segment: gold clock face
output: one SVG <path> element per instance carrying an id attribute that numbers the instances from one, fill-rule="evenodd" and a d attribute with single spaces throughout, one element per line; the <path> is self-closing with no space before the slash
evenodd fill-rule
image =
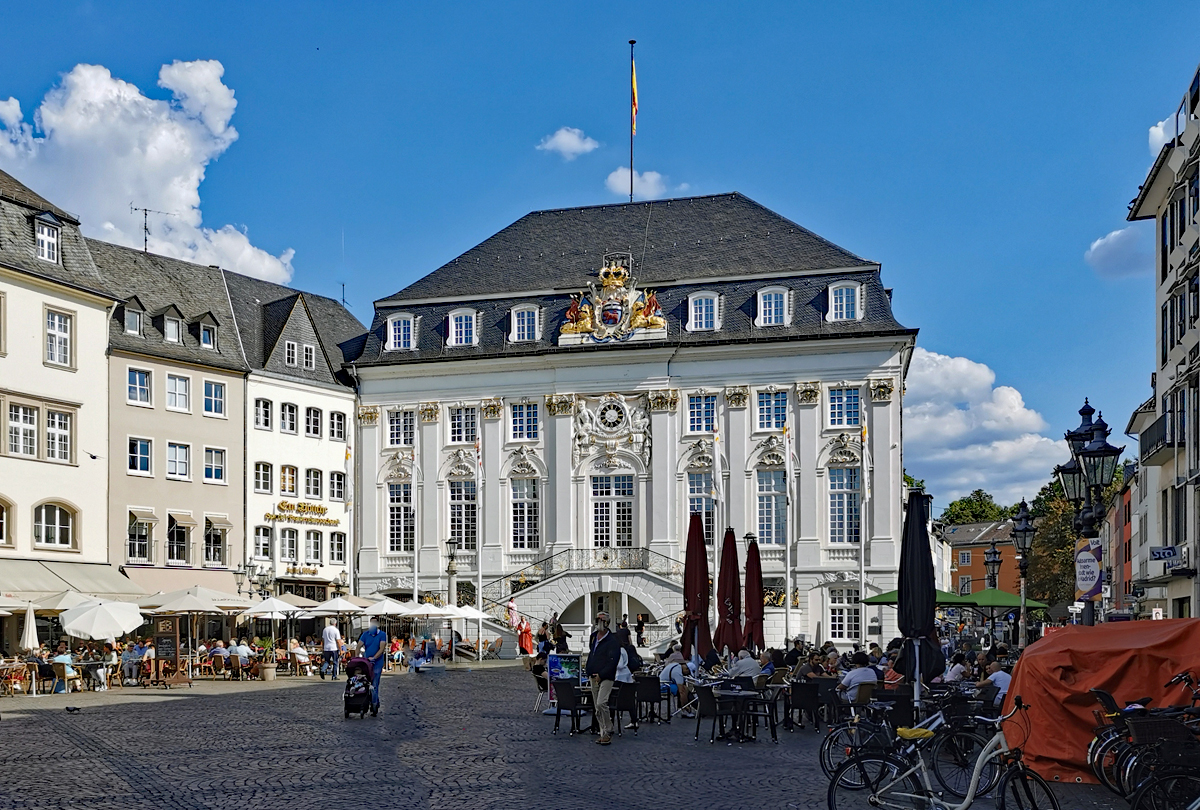
<path id="1" fill-rule="evenodd" d="M 613 430 L 617 428 L 624 422 L 625 416 L 623 409 L 618 405 L 614 403 L 608 403 L 601 408 L 598 415 L 600 423 L 608 430 Z"/>

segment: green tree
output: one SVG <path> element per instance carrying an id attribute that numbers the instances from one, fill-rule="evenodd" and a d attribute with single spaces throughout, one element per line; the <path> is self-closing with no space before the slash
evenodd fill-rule
<path id="1" fill-rule="evenodd" d="M 943 512 L 940 519 L 943 523 L 954 525 L 1004 520 L 1011 516 L 1013 509 L 1004 507 L 996 503 L 992 495 L 981 489 L 977 489 L 970 494 L 951 502 Z"/>
<path id="2" fill-rule="evenodd" d="M 1041 513 L 1035 523 L 1037 529 L 1029 561 L 1027 589 L 1030 596 L 1051 605 L 1073 601 L 1075 594 L 1075 574 L 1074 567 L 1075 547 L 1077 535 L 1073 526 L 1074 508 L 1059 492 L 1050 491 L 1044 499 L 1039 495 Z M 1050 490 L 1049 484 L 1042 492 Z"/>
<path id="3" fill-rule="evenodd" d="M 909 474 L 905 469 L 903 476 L 905 485 L 910 488 L 917 489 L 924 489 L 925 485 L 924 479 L 916 479 Z"/>

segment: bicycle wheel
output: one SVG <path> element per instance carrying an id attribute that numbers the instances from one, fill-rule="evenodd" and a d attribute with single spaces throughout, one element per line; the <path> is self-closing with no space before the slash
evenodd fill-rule
<path id="1" fill-rule="evenodd" d="M 1126 740 L 1120 737 L 1115 737 L 1098 747 L 1096 754 L 1096 759 L 1093 763 L 1093 769 L 1102 785 L 1119 796 L 1124 796 L 1119 787 L 1119 775 L 1116 770 L 1116 763 L 1122 752 L 1129 744 Z"/>
<path id="2" fill-rule="evenodd" d="M 821 767 L 827 778 L 831 778 L 841 763 L 850 757 L 865 752 L 863 749 L 869 747 L 872 753 L 884 753 L 882 730 L 870 724 L 860 723 L 843 725 L 833 728 L 822 742 L 819 752 Z"/>
<path id="3" fill-rule="evenodd" d="M 1002 777 L 999 788 L 998 810 L 1062 810 L 1049 785 L 1043 778 L 1023 765 L 1018 765 L 1008 769 Z"/>
<path id="4" fill-rule="evenodd" d="M 966 797 L 977 761 L 984 748 L 989 744 L 990 739 L 968 729 L 960 729 L 937 737 L 931 751 L 931 764 L 937 780 L 947 792 L 960 799 Z M 1000 771 L 994 759 L 984 763 L 975 796 L 985 795 L 995 788 L 1000 776 Z"/>
<path id="5" fill-rule="evenodd" d="M 911 766 L 904 759 L 878 754 L 867 754 L 853 757 L 842 763 L 831 780 L 827 793 L 827 810 L 927 810 L 929 804 L 916 776 L 909 773 Z"/>
<path id="6" fill-rule="evenodd" d="M 1176 773 L 1153 777 L 1140 788 L 1131 801 L 1130 810 L 1179 810 L 1189 807 L 1191 802 L 1200 800 L 1200 775 Z"/>

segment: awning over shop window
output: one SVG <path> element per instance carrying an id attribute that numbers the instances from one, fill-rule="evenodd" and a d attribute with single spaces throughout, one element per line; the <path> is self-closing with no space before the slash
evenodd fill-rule
<path id="1" fill-rule="evenodd" d="M 187 514 L 170 512 L 168 513 L 169 517 L 175 521 L 178 525 L 190 527 L 195 527 L 199 525 L 192 516 Z"/>
<path id="2" fill-rule="evenodd" d="M 226 517 L 206 516 L 206 520 L 214 528 L 227 531 L 230 531 L 234 529 L 233 525 Z"/>
<path id="3" fill-rule="evenodd" d="M 102 563 L 85 563 L 8 559 L 0 568 L 0 593 L 23 599 L 35 600 L 67 590 L 74 590 L 80 593 L 113 599 L 121 599 L 145 595 L 146 591 L 140 586 L 123 575 L 116 567 Z"/>
<path id="4" fill-rule="evenodd" d="M 129 512 L 137 522 L 156 524 L 159 522 L 159 518 L 155 515 L 153 511 L 143 509 L 131 508 Z"/>

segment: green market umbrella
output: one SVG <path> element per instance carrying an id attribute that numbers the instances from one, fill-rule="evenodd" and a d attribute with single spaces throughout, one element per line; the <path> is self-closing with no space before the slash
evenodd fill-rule
<path id="1" fill-rule="evenodd" d="M 965 597 L 945 591 L 936 590 L 936 606 L 969 606 L 974 604 L 969 597 Z M 896 605 L 898 601 L 898 590 L 892 590 L 862 600 L 862 604 L 873 605 Z"/>

